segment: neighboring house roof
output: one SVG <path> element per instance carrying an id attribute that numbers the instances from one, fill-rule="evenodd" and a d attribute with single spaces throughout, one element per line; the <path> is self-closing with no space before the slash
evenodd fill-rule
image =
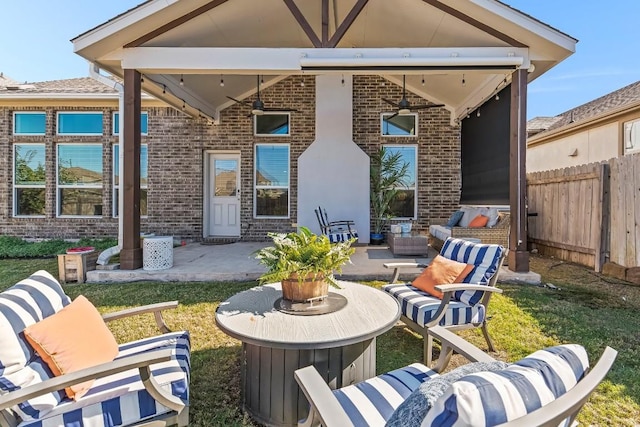
<path id="1" fill-rule="evenodd" d="M 528 121 L 527 126 L 527 131 L 530 136 L 534 135 L 542 137 L 548 133 L 555 130 L 559 130 L 574 123 L 584 123 L 607 114 L 607 113 L 617 111 L 626 107 L 632 107 L 640 102 L 640 80 L 622 88 L 579 106 L 564 112 L 554 117 L 537 117 Z"/>
<path id="2" fill-rule="evenodd" d="M 102 83 L 90 77 L 78 78 L 37 82 L 15 86 L 4 87 L 0 86 L 0 93 L 4 95 L 6 92 L 17 93 L 48 94 L 60 93 L 71 94 L 83 94 L 112 93 L 117 94 L 117 90 Z"/>

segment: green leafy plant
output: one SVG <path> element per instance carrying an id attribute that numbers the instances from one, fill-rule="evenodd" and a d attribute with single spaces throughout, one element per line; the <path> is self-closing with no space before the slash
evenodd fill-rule
<path id="1" fill-rule="evenodd" d="M 296 274 L 299 282 L 302 283 L 307 276 L 313 276 L 314 280 L 325 280 L 330 284 L 339 287 L 333 274 L 334 271 L 340 272 L 343 265 L 350 261 L 350 256 L 356 251 L 351 246 L 355 239 L 344 242 L 332 244 L 327 236 L 313 234 L 307 227 L 301 227 L 299 232 L 294 232 L 286 234 L 274 233 L 267 233 L 273 240 L 274 246 L 267 247 L 256 251 L 256 259 L 269 270 L 259 278 L 261 283 L 277 282 L 287 279 Z"/>
<path id="2" fill-rule="evenodd" d="M 401 152 L 390 152 L 384 147 L 382 147 L 372 155 L 370 163 L 371 203 L 373 225 L 372 233 L 382 233 L 383 227 L 392 215 L 391 205 L 401 187 L 407 187 L 406 180 L 406 176 L 408 172 L 409 164 L 403 161 Z"/>

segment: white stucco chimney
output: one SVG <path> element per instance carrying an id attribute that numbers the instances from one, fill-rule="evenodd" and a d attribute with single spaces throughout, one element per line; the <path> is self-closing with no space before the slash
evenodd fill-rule
<path id="1" fill-rule="evenodd" d="M 306 226 L 318 234 L 320 230 L 314 211 L 319 205 L 326 209 L 330 220 L 355 220 L 360 243 L 368 243 L 370 230 L 369 209 L 369 157 L 353 141 L 353 80 L 351 75 L 316 75 L 316 139 L 298 159 L 298 226 Z"/>

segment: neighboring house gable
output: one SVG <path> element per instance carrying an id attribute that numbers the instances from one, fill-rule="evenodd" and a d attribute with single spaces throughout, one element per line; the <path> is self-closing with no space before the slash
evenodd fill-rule
<path id="1" fill-rule="evenodd" d="M 527 157 L 527 172 L 555 169 L 601 161 L 627 154 L 640 152 L 640 80 L 554 117 L 536 117 L 527 123 L 528 142 Z"/>

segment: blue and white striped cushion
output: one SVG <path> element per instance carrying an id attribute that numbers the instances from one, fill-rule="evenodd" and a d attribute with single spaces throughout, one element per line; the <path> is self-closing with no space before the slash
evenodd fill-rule
<path id="1" fill-rule="evenodd" d="M 392 284 L 381 287 L 383 290 L 389 293 L 397 299 L 400 304 L 402 314 L 412 320 L 417 324 L 422 327 L 432 319 L 441 303 L 441 300 L 408 284 Z M 485 306 L 481 304 L 470 306 L 464 303 L 451 300 L 443 317 L 438 324 L 444 326 L 448 326 L 470 324 L 479 324 L 484 321 L 486 313 Z"/>
<path id="2" fill-rule="evenodd" d="M 335 243 L 344 242 L 349 240 L 353 238 L 358 239 L 358 234 L 356 230 L 352 229 L 351 233 L 347 231 L 341 232 L 333 232 L 328 234 L 329 239 L 331 243 Z"/>
<path id="3" fill-rule="evenodd" d="M 490 279 L 497 273 L 499 261 L 505 250 L 502 246 L 494 244 L 480 244 L 471 242 L 461 239 L 448 238 L 445 242 L 441 250 L 440 255 L 452 260 L 468 264 L 472 264 L 475 266 L 463 281 L 463 283 L 470 283 L 487 285 Z M 452 299 L 458 301 L 473 305 L 477 304 L 482 298 L 482 292 L 478 291 L 459 291 L 454 293 Z"/>
<path id="4" fill-rule="evenodd" d="M 70 299 L 64 292 L 58 281 L 48 272 L 41 270 L 4 291 L 0 295 L 0 395 L 22 388 L 39 383 L 54 376 L 48 366 L 35 353 L 30 345 L 26 341 L 22 332 L 26 327 L 36 323 L 57 312 L 70 303 Z M 36 397 L 12 407 L 13 411 L 23 418 L 37 417 L 53 408 L 64 398 L 64 392 L 58 391 Z"/>
<path id="5" fill-rule="evenodd" d="M 521 417 L 551 402 L 575 386 L 583 377 L 589 366 L 586 350 L 580 345 L 571 344 L 553 347 L 538 351 L 499 372 L 486 372 L 469 375 L 454 383 L 436 403 L 423 420 L 422 426 L 435 426 L 439 427 L 472 425 L 481 427 L 498 425 Z"/>
<path id="6" fill-rule="evenodd" d="M 96 380 L 86 395 L 76 402 L 66 399 L 40 420 L 25 420 L 18 427 L 108 427 L 133 424 L 137 421 L 170 412 L 171 410 L 155 402 L 144 388 L 136 368 L 128 371 Z M 189 397 L 190 341 L 188 332 L 184 331 L 161 335 L 121 345 L 117 359 L 161 349 L 174 348 L 174 355 L 170 361 L 152 366 L 152 371 L 155 379 L 164 389 L 188 403 Z"/>
<path id="7" fill-rule="evenodd" d="M 333 393 L 353 423 L 355 427 L 366 426 L 370 427 L 379 426 L 384 426 L 395 410 L 415 390 L 425 381 L 438 375 L 436 372 L 419 363 L 416 363 L 387 373 L 365 381 L 336 390 Z"/>
<path id="8" fill-rule="evenodd" d="M 57 280 L 48 272 L 41 270 L 4 291 L 0 295 L 0 377 L 14 373 L 26 366 L 28 362 L 34 358 L 35 354 L 32 348 L 26 341 L 22 332 L 26 327 L 36 323 L 57 312 L 70 303 L 70 299 L 64 292 Z"/>

